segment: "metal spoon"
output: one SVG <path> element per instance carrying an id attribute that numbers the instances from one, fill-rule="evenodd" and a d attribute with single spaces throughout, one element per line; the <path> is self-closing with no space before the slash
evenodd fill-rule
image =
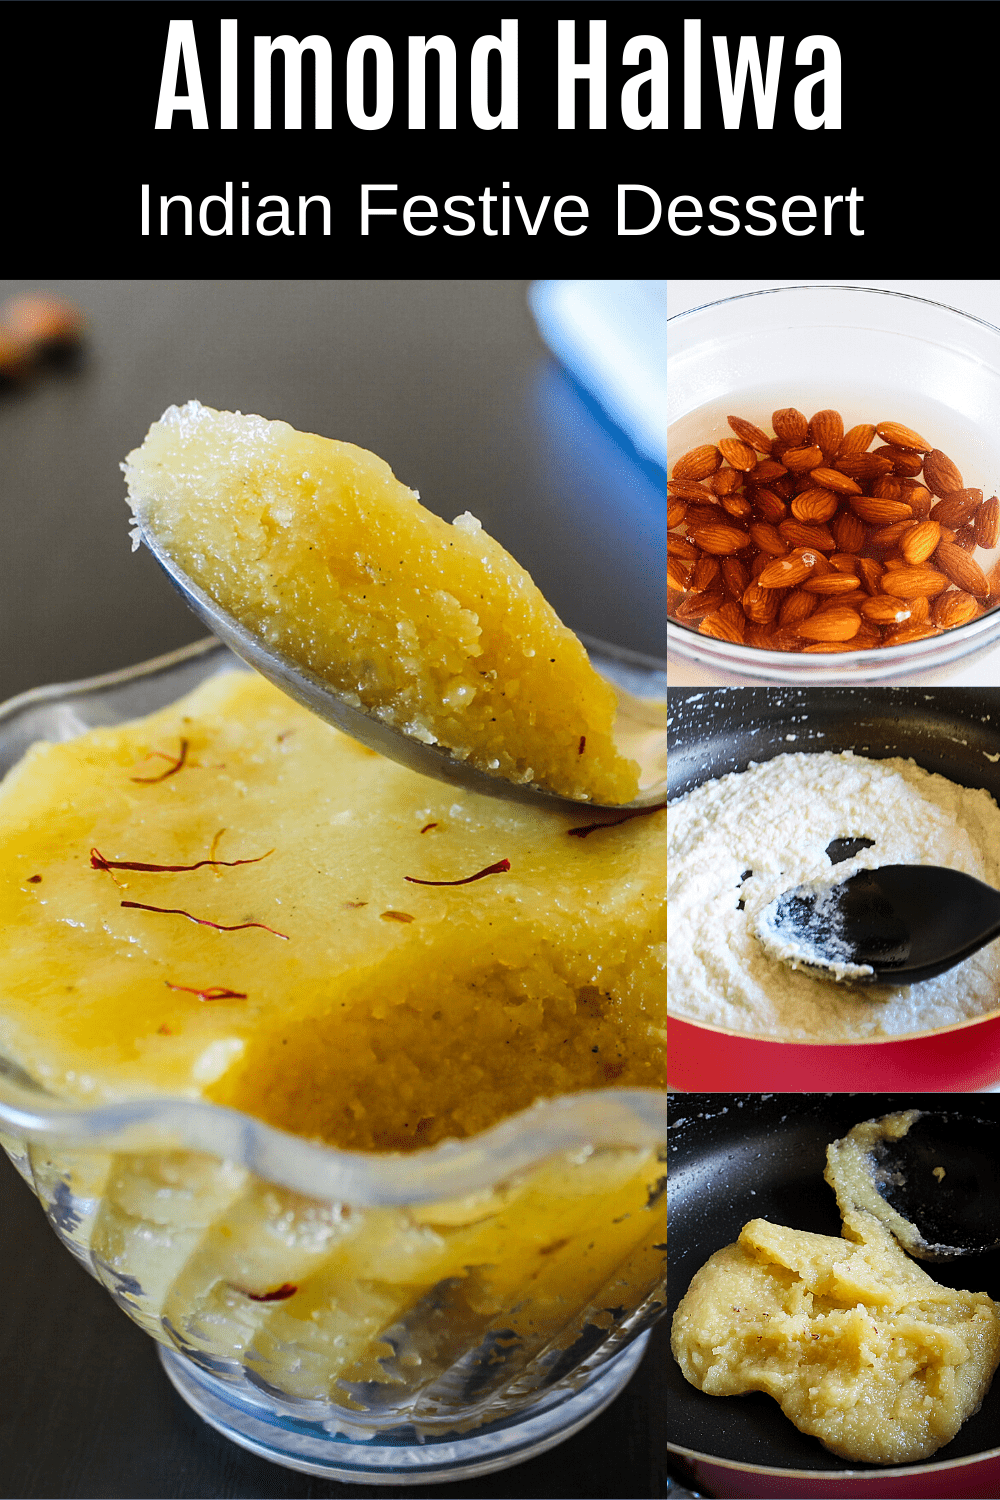
<path id="1" fill-rule="evenodd" d="M 343 698 L 334 687 L 261 640 L 205 593 L 164 549 L 154 534 L 140 522 L 141 539 L 194 613 L 240 658 L 310 711 L 375 751 L 421 774 L 483 794 L 528 804 L 603 810 L 620 814 L 644 811 L 666 802 L 667 708 L 664 676 L 651 663 L 644 671 L 641 658 L 623 652 L 619 660 L 612 653 L 589 647 L 592 663 L 615 687 L 619 698 L 614 737 L 621 752 L 640 763 L 640 793 L 629 804 L 582 803 L 534 785 L 513 783 L 500 775 L 493 775 L 453 756 L 444 746 L 425 744 Z M 635 689 L 648 683 L 658 693 L 660 676 L 664 677 L 663 702 L 637 694 Z"/>
<path id="2" fill-rule="evenodd" d="M 759 917 L 758 932 L 770 948 L 776 939 L 788 947 L 780 956 L 830 978 L 848 977 L 854 982 L 908 984 L 933 978 L 959 963 L 1000 935 L 1000 891 L 960 871 L 934 866 L 896 864 L 860 871 L 838 886 L 800 887 L 782 894 Z M 866 973 L 853 973 L 854 965 L 868 969 Z"/>
<path id="3" fill-rule="evenodd" d="M 848 1136 L 829 1147 L 843 1161 L 847 1152 L 864 1175 L 865 1183 L 850 1182 L 853 1204 L 877 1214 L 911 1254 L 928 1261 L 944 1261 L 960 1256 L 985 1253 L 1000 1248 L 1000 1127 L 996 1120 L 985 1120 L 963 1112 L 913 1111 L 858 1125 Z"/>

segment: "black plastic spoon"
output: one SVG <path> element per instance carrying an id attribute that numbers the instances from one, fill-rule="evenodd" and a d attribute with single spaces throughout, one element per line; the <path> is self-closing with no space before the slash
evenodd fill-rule
<path id="1" fill-rule="evenodd" d="M 757 930 L 770 948 L 776 941 L 790 949 L 781 955 L 793 963 L 806 964 L 813 973 L 842 978 L 844 966 L 867 966 L 869 974 L 848 973 L 854 983 L 916 983 L 945 972 L 1000 935 L 1000 891 L 962 872 L 936 866 L 887 865 L 859 872 L 841 884 L 817 890 L 804 886 L 784 893 L 761 914 Z"/>

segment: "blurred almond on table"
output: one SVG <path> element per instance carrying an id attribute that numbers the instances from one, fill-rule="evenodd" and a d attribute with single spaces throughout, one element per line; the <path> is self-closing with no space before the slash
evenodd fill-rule
<path id="1" fill-rule="evenodd" d="M 28 373 L 34 361 L 34 351 L 32 346 L 0 326 L 0 381 L 13 381 L 21 378 Z"/>
<path id="2" fill-rule="evenodd" d="M 82 312 L 70 302 L 51 294 L 39 292 L 18 294 L 8 299 L 0 310 L 0 322 L 15 337 L 38 349 L 45 350 L 68 349 L 80 344 L 86 324 Z"/>

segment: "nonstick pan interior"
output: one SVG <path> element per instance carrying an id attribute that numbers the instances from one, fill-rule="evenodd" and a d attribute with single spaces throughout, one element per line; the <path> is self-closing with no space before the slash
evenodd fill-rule
<path id="1" fill-rule="evenodd" d="M 826 1146 L 860 1121 L 907 1108 L 948 1109 L 953 1113 L 1000 1121 L 1000 1097 L 989 1095 L 961 1096 L 944 1103 L 939 1095 L 686 1094 L 678 1096 L 668 1132 L 668 1315 L 670 1319 L 695 1273 L 713 1252 L 735 1241 L 745 1222 L 758 1217 L 792 1227 L 838 1236 L 842 1225 L 833 1192 L 823 1180 Z M 750 1465 L 831 1472 L 864 1469 L 880 1472 L 882 1468 L 839 1459 L 793 1426 L 773 1399 L 762 1393 L 727 1398 L 703 1394 L 686 1382 L 672 1357 L 668 1357 L 667 1379 L 670 1445 L 679 1450 Z M 930 1462 L 941 1462 L 970 1457 L 1000 1445 L 1000 1371 L 981 1409 Z M 940 1283 L 969 1290 L 984 1290 L 1000 1301 L 1000 1251 L 945 1263 L 919 1263 Z"/>
<path id="2" fill-rule="evenodd" d="M 668 797 L 677 797 L 708 780 L 791 751 L 854 751 L 872 758 L 911 757 L 918 765 L 968 787 L 984 787 L 1000 803 L 1000 689 L 972 688 L 741 688 L 706 690 L 668 689 Z"/>

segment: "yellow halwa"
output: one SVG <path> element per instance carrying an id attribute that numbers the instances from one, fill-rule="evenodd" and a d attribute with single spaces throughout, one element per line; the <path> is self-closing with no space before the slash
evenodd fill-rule
<path id="1" fill-rule="evenodd" d="M 979 1409 L 1000 1358 L 1000 1310 L 986 1293 L 953 1290 L 936 1282 L 904 1253 L 892 1236 L 870 1213 L 856 1212 L 844 1217 L 844 1239 L 788 1228 L 757 1219 L 745 1225 L 736 1243 L 716 1252 L 696 1274 L 674 1317 L 671 1348 L 688 1382 L 715 1396 L 760 1391 L 772 1395 L 795 1426 L 847 1460 L 900 1465 L 926 1459 L 954 1437 L 965 1420 Z"/>
<path id="2" fill-rule="evenodd" d="M 168 410 L 124 464 L 132 510 L 161 546 L 210 597 L 264 641 L 328 683 L 352 704 L 490 774 L 601 804 L 628 803 L 638 791 L 638 766 L 618 753 L 613 740 L 616 694 L 591 667 L 582 644 L 561 622 L 522 567 L 467 512 L 450 525 L 427 510 L 381 459 L 359 447 L 296 431 L 286 423 L 208 408 L 195 401 Z"/>
<path id="3" fill-rule="evenodd" d="M 153 1093 L 212 1098 L 304 1135 L 359 1149 L 405 1149 L 479 1131 L 537 1099 L 595 1087 L 665 1085 L 666 856 L 661 811 L 575 838 L 567 830 L 594 821 L 591 809 L 535 809 L 449 788 L 382 758 L 308 713 L 254 674 L 232 670 L 148 719 L 33 748 L 0 789 L 0 1048 L 54 1093 L 91 1102 Z M 202 865 L 196 870 L 146 871 L 126 868 L 140 864 Z M 510 869 L 470 878 L 507 860 Z"/>

